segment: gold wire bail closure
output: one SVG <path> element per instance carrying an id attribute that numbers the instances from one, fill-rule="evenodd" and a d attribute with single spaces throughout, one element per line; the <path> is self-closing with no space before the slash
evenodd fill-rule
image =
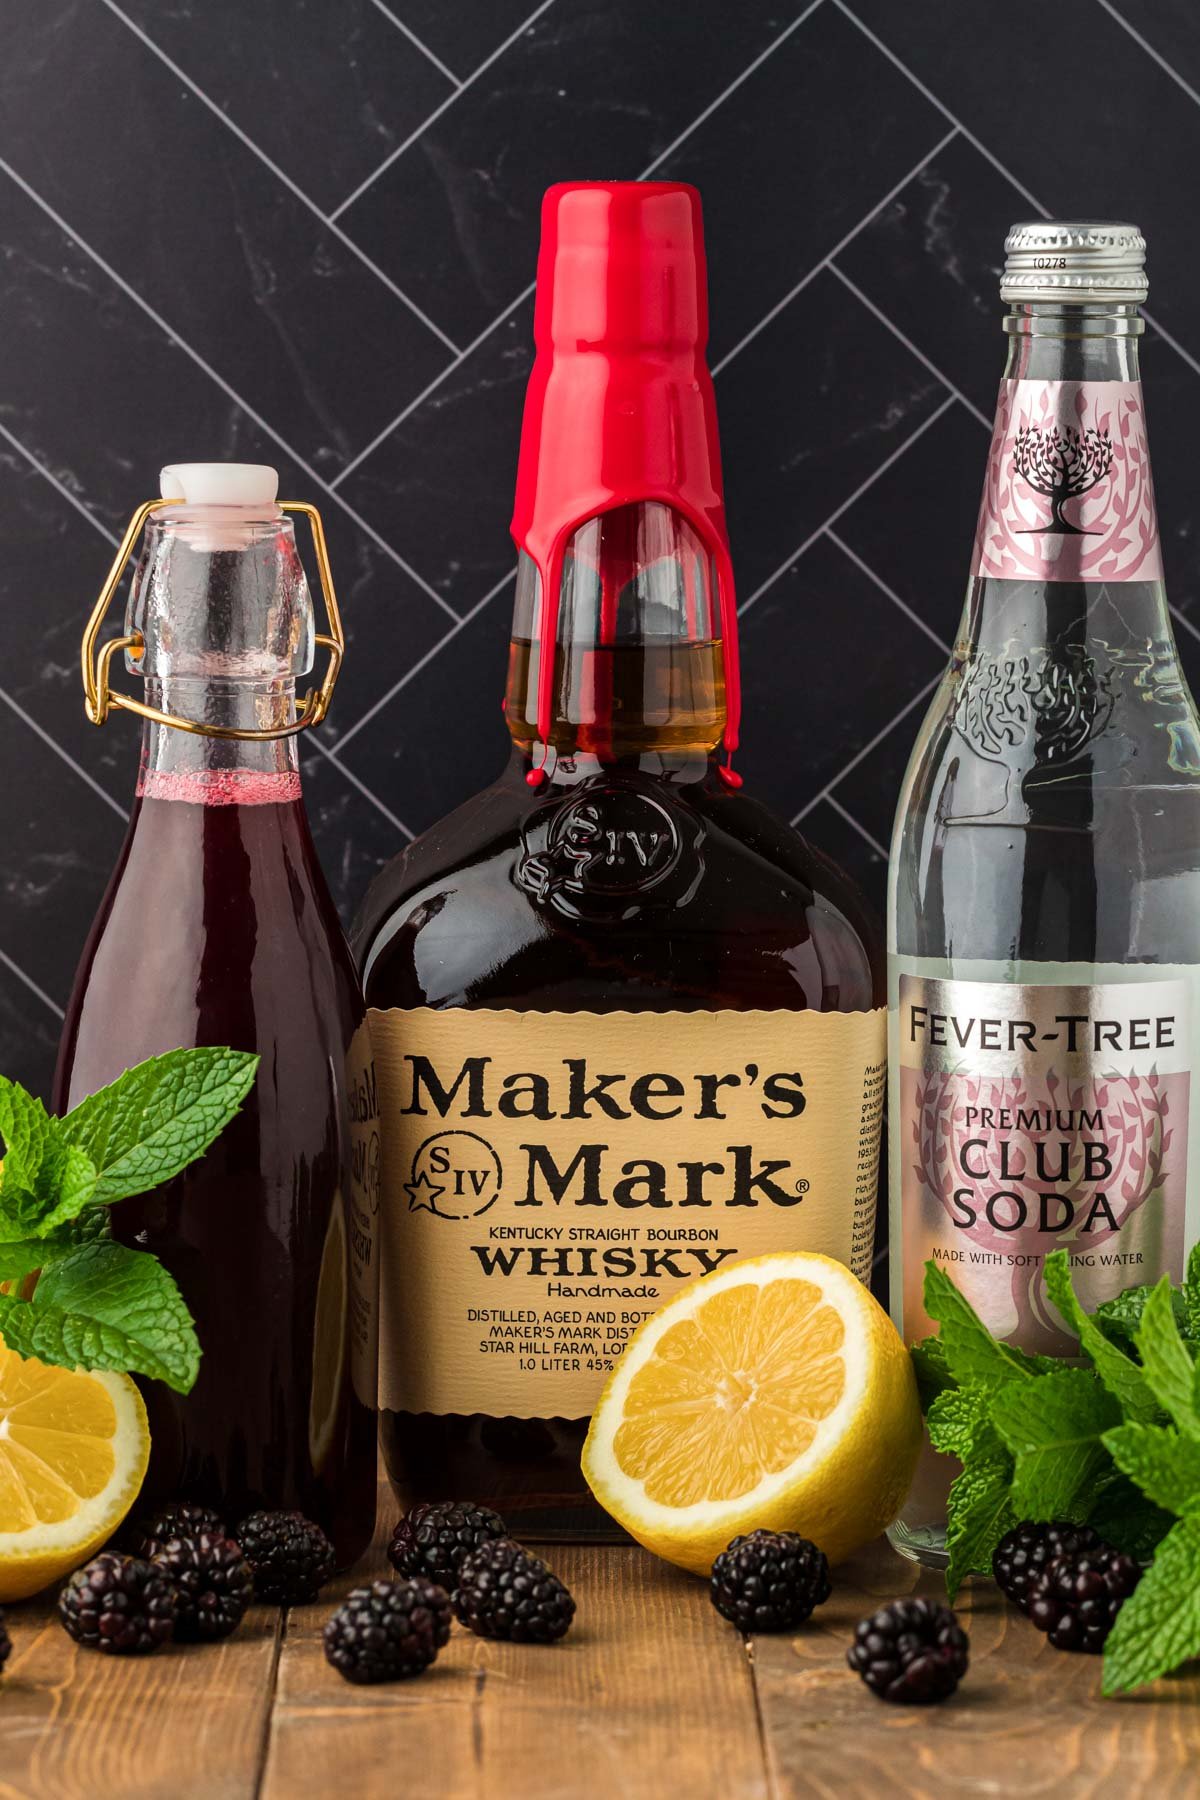
<path id="1" fill-rule="evenodd" d="M 309 688 L 297 718 L 289 725 L 264 730 L 215 725 L 189 720 L 162 711 L 110 688 L 110 669 L 113 658 L 125 649 L 140 656 L 145 642 L 139 631 L 108 641 L 97 654 L 98 637 L 132 552 L 150 515 L 161 508 L 184 504 L 178 500 L 158 498 L 140 504 L 130 521 L 83 634 L 81 661 L 86 716 L 95 725 L 104 725 L 112 706 L 193 734 L 228 739 L 266 741 L 293 736 L 322 722 L 328 710 L 345 651 L 345 642 L 322 523 L 317 507 L 305 502 L 275 502 L 281 512 L 302 514 L 309 523 L 330 632 L 315 634 L 315 643 L 329 652 L 329 660 L 320 688 Z"/>

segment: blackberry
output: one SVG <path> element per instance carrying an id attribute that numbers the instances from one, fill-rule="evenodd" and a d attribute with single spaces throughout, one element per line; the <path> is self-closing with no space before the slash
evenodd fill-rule
<path id="1" fill-rule="evenodd" d="M 194 1536 L 176 1536 L 155 1543 L 152 1560 L 174 1585 L 178 1600 L 175 1635 L 179 1641 L 215 1641 L 232 1633 L 242 1620 L 253 1595 L 254 1577 L 239 1545 L 232 1539 L 202 1531 Z"/>
<path id="2" fill-rule="evenodd" d="M 380 1580 L 354 1590 L 325 1624 L 323 1635 L 326 1658 L 347 1680 L 359 1684 L 373 1684 L 417 1675 L 430 1665 L 449 1638 L 452 1620 L 450 1598 L 441 1587 L 419 1576 L 395 1582 Z"/>
<path id="3" fill-rule="evenodd" d="M 832 1591 L 826 1557 L 814 1544 L 796 1533 L 758 1529 L 747 1536 L 736 1536 L 712 1564 L 710 1596 L 718 1612 L 744 1632 L 785 1631 L 806 1621 L 816 1607 L 828 1599 Z"/>
<path id="4" fill-rule="evenodd" d="M 202 1532 L 221 1537 L 226 1535 L 226 1524 L 212 1508 L 189 1502 L 171 1502 L 135 1522 L 126 1535 L 133 1554 L 144 1559 L 152 1558 L 157 1544 L 172 1538 L 197 1535 Z"/>
<path id="5" fill-rule="evenodd" d="M 0 1673 L 1 1673 L 12 1651 L 13 1646 L 6 1625 L 3 1613 L 0 1611 Z"/>
<path id="6" fill-rule="evenodd" d="M 145 1560 L 111 1552 L 102 1553 L 72 1575 L 59 1594 L 58 1607 L 60 1622 L 71 1637 L 85 1647 L 116 1655 L 150 1653 L 170 1641 L 174 1634 L 178 1603 L 173 1584 L 161 1569 Z"/>
<path id="7" fill-rule="evenodd" d="M 895 1601 L 859 1623 L 846 1659 L 876 1695 L 889 1701 L 906 1704 L 930 1704 L 950 1697 L 968 1669 L 969 1640 L 950 1608 L 920 1597 Z"/>
<path id="8" fill-rule="evenodd" d="M 488 1541 L 506 1537 L 506 1526 L 498 1513 L 469 1502 L 443 1502 L 418 1504 L 397 1524 L 389 1544 L 388 1555 L 393 1567 L 402 1575 L 422 1575 L 452 1592 L 456 1586 L 460 1565 L 468 1553 Z"/>
<path id="9" fill-rule="evenodd" d="M 1134 1592 L 1143 1572 L 1134 1560 L 1101 1540 L 1080 1550 L 1059 1555 L 1043 1569 L 1031 1588 L 1026 1609 L 1033 1624 L 1059 1649 L 1093 1654 L 1101 1652 L 1123 1602 Z"/>
<path id="10" fill-rule="evenodd" d="M 1101 1542 L 1093 1527 L 1062 1521 L 1046 1523 L 1026 1521 L 1016 1526 L 1001 1539 L 993 1555 L 993 1575 L 1003 1593 L 1023 1611 L 1027 1613 L 1031 1588 L 1046 1566 L 1058 1556 L 1094 1547 Z"/>
<path id="11" fill-rule="evenodd" d="M 457 1588 L 452 1599 L 458 1621 L 480 1636 L 523 1642 L 549 1643 L 562 1637 L 568 1631 L 576 1610 L 574 1598 L 546 1564 L 509 1538 L 489 1539 L 466 1556 L 459 1567 Z"/>
<path id="12" fill-rule="evenodd" d="M 255 1593 L 260 1600 L 277 1604 L 300 1605 L 313 1602 L 334 1571 L 335 1550 L 322 1529 L 297 1511 L 258 1511 L 243 1520 L 236 1532 L 237 1541 L 253 1573 Z"/>

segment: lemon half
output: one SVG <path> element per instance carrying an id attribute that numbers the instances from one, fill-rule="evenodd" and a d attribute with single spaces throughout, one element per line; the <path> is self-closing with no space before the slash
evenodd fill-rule
<path id="1" fill-rule="evenodd" d="M 639 1543 L 673 1563 L 705 1575 L 732 1536 L 760 1528 L 799 1531 L 837 1562 L 880 1533 L 895 1517 L 908 1493 L 921 1439 L 921 1414 L 910 1357 L 888 1315 L 844 1265 L 818 1254 L 776 1253 L 738 1262 L 697 1280 L 637 1329 L 605 1388 L 583 1448 L 583 1472 L 597 1500 Z"/>
<path id="2" fill-rule="evenodd" d="M 20 1357 L 0 1344 L 0 1604 L 31 1596 L 83 1563 L 111 1537 L 134 1503 L 148 1467 L 150 1437 L 144 1403 L 133 1381 L 125 1374 L 67 1370 Z"/>

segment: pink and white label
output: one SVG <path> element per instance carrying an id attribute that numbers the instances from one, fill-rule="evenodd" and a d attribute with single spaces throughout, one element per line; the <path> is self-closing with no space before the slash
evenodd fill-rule
<path id="1" fill-rule="evenodd" d="M 1002 381 L 975 542 L 972 574 L 989 577 L 1073 581 L 1154 581 L 1163 578 L 1141 383 L 1020 380 Z"/>
<path id="2" fill-rule="evenodd" d="M 931 1258 L 947 1269 L 994 1333 L 1038 1353 L 1073 1354 L 1077 1348 L 1045 1294 L 1041 1269 L 1050 1251 L 1067 1250 L 1076 1291 L 1090 1309 L 1130 1285 L 1155 1282 L 1163 1272 L 1182 1278 L 1191 1076 L 1190 988 L 1174 978 L 1083 987 L 926 979 L 903 974 L 899 987 L 899 1131 L 904 1330 L 911 1340 L 933 1329 L 923 1307 L 924 1265 Z"/>

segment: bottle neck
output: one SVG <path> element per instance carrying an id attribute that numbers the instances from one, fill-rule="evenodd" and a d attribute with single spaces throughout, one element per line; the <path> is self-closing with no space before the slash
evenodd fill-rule
<path id="1" fill-rule="evenodd" d="M 704 773 L 726 727 L 725 661 L 712 557 L 696 529 L 674 509 L 655 501 L 622 506 L 588 521 L 573 534 L 564 563 L 558 607 L 546 776 L 566 782 L 608 767 L 637 766 L 675 775 Z M 539 575 L 533 561 L 523 554 L 519 564 L 505 708 L 510 735 L 530 767 L 542 764 L 538 718 L 543 609 Z"/>
<path id="2" fill-rule="evenodd" d="M 1086 382 L 1139 382 L 1138 343 L 1145 326 L 1135 305 L 1050 305 L 1038 303 L 1016 306 L 1005 316 L 1003 328 L 1009 339 L 1005 380 L 1068 380 Z"/>
<path id="3" fill-rule="evenodd" d="M 255 740 L 222 738 L 145 721 L 137 789 L 139 798 L 182 800 L 205 804 L 263 804 L 298 800 L 302 793 L 296 737 Z M 203 680 L 189 677 L 149 678 L 145 684 L 147 704 L 176 717 L 224 728 L 278 731 L 295 720 L 295 680 L 256 683 Z"/>
<path id="4" fill-rule="evenodd" d="M 958 656 L 981 650 L 1010 661 L 1039 646 L 1096 642 L 1131 653 L 1150 644 L 1175 651 L 1167 612 L 1137 354 L 1142 323 L 1135 306 L 1036 304 L 1016 306 L 1004 320 L 1010 350 L 998 400 Z"/>
<path id="5" fill-rule="evenodd" d="M 126 627 L 140 642 L 126 657 L 129 671 L 144 680 L 146 704 L 196 728 L 146 721 L 138 786 L 139 797 L 216 804 L 259 804 L 300 799 L 300 778 L 295 738 L 248 739 L 212 735 L 214 731 L 281 732 L 296 717 L 296 676 L 312 667 L 313 611 L 290 522 L 270 508 L 260 517 L 239 508 L 180 508 L 160 513 L 149 525 L 130 600 Z"/>

